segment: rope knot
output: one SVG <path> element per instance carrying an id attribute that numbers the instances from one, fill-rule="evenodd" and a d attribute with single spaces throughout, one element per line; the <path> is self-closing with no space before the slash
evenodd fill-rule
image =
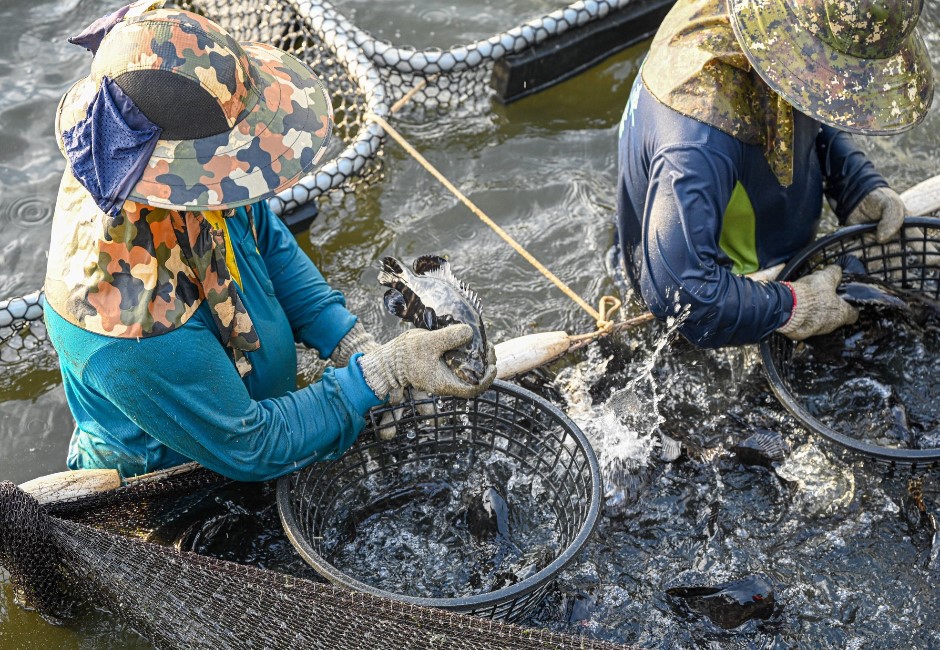
<path id="1" fill-rule="evenodd" d="M 598 317 L 596 322 L 598 333 L 608 334 L 613 328 L 614 322 L 611 317 L 619 310 L 622 305 L 621 300 L 614 296 L 606 295 L 600 298 L 597 311 Z"/>

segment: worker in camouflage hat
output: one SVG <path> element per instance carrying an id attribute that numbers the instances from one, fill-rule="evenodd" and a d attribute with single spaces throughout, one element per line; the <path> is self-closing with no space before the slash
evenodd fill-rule
<path id="1" fill-rule="evenodd" d="M 855 145 L 850 134 L 891 134 L 910 129 L 924 118 L 933 97 L 933 80 L 924 42 L 915 28 L 922 8 L 922 0 L 679 0 L 662 23 L 630 94 L 621 126 L 619 145 L 618 242 L 630 280 L 654 314 L 660 317 L 683 315 L 681 330 L 695 344 L 710 347 L 756 342 L 776 331 L 796 340 L 831 331 L 858 318 L 855 310 L 835 294 L 842 275 L 838 266 L 827 267 L 790 284 L 771 281 L 785 262 L 814 239 L 825 195 L 841 224 L 877 223 L 876 242 L 894 242 L 905 218 L 903 201 Z"/>
<path id="2" fill-rule="evenodd" d="M 195 13 L 163 7 L 163 0 L 140 0 L 100 19 L 70 40 L 93 53 L 90 74 L 74 84 L 63 97 L 56 114 L 56 136 L 67 163 L 57 199 L 45 286 L 45 321 L 59 355 L 66 395 L 77 424 L 67 457 L 70 468 L 114 468 L 129 477 L 193 460 L 236 480 L 264 480 L 280 476 L 313 461 L 337 456 L 350 446 L 365 426 L 364 413 L 410 386 L 430 393 L 471 397 L 485 390 L 495 377 L 495 365 L 478 386 L 461 382 L 441 359 L 444 353 L 469 342 L 469 326 L 408 332 L 381 347 L 346 308 L 342 294 L 330 287 L 265 200 L 311 171 L 326 150 L 333 123 L 330 97 L 310 69 L 291 55 L 262 43 L 239 43 L 219 25 Z M 333 362 L 315 384 L 296 390 L 296 340 Z"/>

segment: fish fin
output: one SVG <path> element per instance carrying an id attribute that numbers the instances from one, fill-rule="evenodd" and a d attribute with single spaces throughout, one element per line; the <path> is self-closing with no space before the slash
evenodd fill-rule
<path id="1" fill-rule="evenodd" d="M 406 315 L 407 307 L 405 299 L 401 292 L 400 292 L 395 289 L 389 289 L 384 295 L 384 304 L 388 312 L 395 316 L 403 319 Z"/>
<path id="2" fill-rule="evenodd" d="M 860 276 L 869 275 L 866 267 L 862 260 L 856 256 L 846 253 L 838 257 L 836 262 L 842 269 L 845 274 Z"/>
<path id="3" fill-rule="evenodd" d="M 423 313 L 422 315 L 425 328 L 429 330 L 433 330 L 438 329 L 438 320 L 436 314 L 434 310 L 428 307 L 424 307 Z"/>
<path id="4" fill-rule="evenodd" d="M 481 314 L 483 313 L 483 309 L 481 301 L 478 295 L 465 284 L 461 280 L 458 284 L 461 291 L 477 311 Z"/>
<path id="5" fill-rule="evenodd" d="M 419 275 L 425 275 L 444 270 L 449 271 L 449 262 L 441 256 L 433 255 L 425 255 L 415 259 L 412 265 L 414 272 Z"/>
<path id="6" fill-rule="evenodd" d="M 463 294 L 476 310 L 482 314 L 482 304 L 476 293 L 469 288 L 466 284 L 455 277 L 452 271 L 450 263 L 445 259 L 439 256 L 431 255 L 425 255 L 416 259 L 413 264 L 413 268 L 416 274 L 434 277 L 451 284 L 456 287 Z"/>
<path id="7" fill-rule="evenodd" d="M 392 257 L 384 257 L 381 261 L 381 269 L 378 278 L 379 283 L 385 286 L 390 286 L 403 279 L 404 269 L 398 260 Z"/>

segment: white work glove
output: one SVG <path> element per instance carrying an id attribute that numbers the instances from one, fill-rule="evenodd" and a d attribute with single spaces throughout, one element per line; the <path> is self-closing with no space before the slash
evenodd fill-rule
<path id="1" fill-rule="evenodd" d="M 358 320 L 353 327 L 339 342 L 329 358 L 335 367 L 339 368 L 347 366 L 352 355 L 358 352 L 368 353 L 379 347 L 379 344 L 371 334 L 369 334 Z"/>
<path id="2" fill-rule="evenodd" d="M 905 205 L 899 194 L 890 188 L 882 187 L 872 191 L 865 196 L 847 217 L 846 222 L 847 226 L 871 223 L 877 223 L 876 234 L 875 238 L 877 242 L 883 244 L 895 238 L 903 224 L 906 211 Z"/>
<path id="3" fill-rule="evenodd" d="M 899 258 L 908 252 L 923 255 L 923 265 L 927 266 L 940 267 L 940 250 L 931 242 L 927 241 L 923 230 L 919 228 L 905 228 L 903 240 L 905 248 L 902 249 L 900 233 L 907 209 L 900 195 L 890 188 L 877 188 L 864 197 L 846 219 L 846 226 L 869 223 L 877 223 L 875 234 L 862 236 L 867 248 L 865 256 L 868 271 L 874 273 L 882 272 L 885 264 L 889 264 L 886 275 L 895 279 L 899 279 L 901 265 Z"/>
<path id="4" fill-rule="evenodd" d="M 776 331 L 793 340 L 801 340 L 817 335 L 829 333 L 844 325 L 855 323 L 858 318 L 858 311 L 837 295 L 836 289 L 842 279 L 842 268 L 834 264 L 825 267 L 791 283 L 786 283 L 792 291 L 794 304 L 790 319 Z"/>
<path id="5" fill-rule="evenodd" d="M 380 347 L 375 338 L 357 321 L 351 330 L 339 342 L 331 355 L 330 359 L 335 367 L 345 367 L 353 355 L 358 352 L 369 353 Z M 380 422 L 379 437 L 384 440 L 392 439 L 397 432 L 396 421 L 403 416 L 404 408 L 386 412 L 382 415 Z M 427 400 L 428 394 L 422 391 L 412 390 L 411 395 L 413 402 L 419 402 L 416 407 L 420 415 L 434 415 L 434 404 Z M 390 391 L 389 404 L 393 405 L 400 404 L 404 399 L 404 388 Z"/>
<path id="6" fill-rule="evenodd" d="M 488 366 L 486 375 L 478 385 L 470 385 L 457 378 L 442 358 L 444 353 L 469 343 L 474 333 L 468 325 L 453 325 L 442 329 L 430 331 L 419 329 L 410 330 L 360 358 L 359 362 L 366 382 L 378 397 L 389 396 L 390 401 L 403 398 L 403 389 L 409 387 L 428 393 L 469 399 L 478 396 L 492 384 L 496 374 L 495 356 L 492 346 L 488 346 Z M 394 417 L 390 411 L 382 420 L 379 435 L 383 440 L 394 436 Z M 429 414 L 433 414 L 433 403 L 419 406 L 419 413 L 428 406 Z M 424 397 L 419 393 L 415 393 L 415 400 Z"/>

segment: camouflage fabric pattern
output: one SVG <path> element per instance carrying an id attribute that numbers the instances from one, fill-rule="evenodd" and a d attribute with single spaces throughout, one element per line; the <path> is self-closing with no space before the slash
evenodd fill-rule
<path id="1" fill-rule="evenodd" d="M 206 299 L 224 344 L 231 349 L 236 366 L 242 376 L 251 370 L 244 352 L 259 349 L 260 341 L 225 262 L 227 242 L 223 232 L 212 227 L 200 212 L 155 208 L 127 201 L 119 215 L 112 217 L 100 211 L 89 194 L 67 169 L 61 184 L 55 212 L 45 286 L 47 302 L 58 314 L 85 330 L 117 338 L 143 338 L 163 334 L 183 325 Z"/>
<path id="2" fill-rule="evenodd" d="M 104 76 L 115 79 L 127 71 L 146 69 L 168 71 L 195 80 L 217 100 L 232 129 L 221 134 L 193 140 L 160 140 L 139 181 L 129 196 L 131 202 L 177 210 L 225 209 L 244 205 L 269 197 L 289 186 L 311 170 L 325 152 L 333 124 L 331 99 L 308 66 L 278 48 L 258 43 L 239 44 L 223 28 L 205 18 L 182 10 L 158 9 L 124 19 L 107 34 L 94 57 L 91 74 L 74 84 L 60 102 L 55 125 L 60 148 L 64 151 L 61 134 L 84 118 Z"/>
<path id="3" fill-rule="evenodd" d="M 645 86 L 659 101 L 682 114 L 712 126 L 745 143 L 763 147 L 765 157 L 780 183 L 785 186 L 792 184 L 793 164 L 793 116 L 791 106 L 768 86 L 752 67 L 737 41 L 732 29 L 724 0 L 679 0 L 663 21 L 654 39 L 641 73 Z"/>
<path id="4" fill-rule="evenodd" d="M 822 122 L 848 132 L 867 134 L 892 134 L 911 128 L 925 117 L 933 96 L 932 71 L 925 44 L 915 28 L 922 6 L 921 0 L 812 0 L 804 2 L 785 0 L 727 0 L 735 34 L 750 62 L 772 88 L 800 111 Z"/>

